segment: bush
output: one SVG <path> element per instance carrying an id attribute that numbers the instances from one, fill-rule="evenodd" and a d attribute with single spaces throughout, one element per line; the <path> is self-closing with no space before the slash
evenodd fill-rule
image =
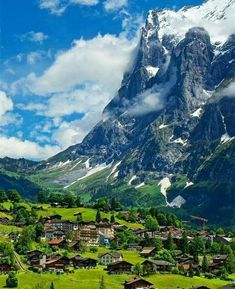
<path id="1" fill-rule="evenodd" d="M 18 280 L 16 276 L 15 272 L 10 272 L 6 280 L 6 287 L 13 288 L 17 287 L 18 285 Z"/>

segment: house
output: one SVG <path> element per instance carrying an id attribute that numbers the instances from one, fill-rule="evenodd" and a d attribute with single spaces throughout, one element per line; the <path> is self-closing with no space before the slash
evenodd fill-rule
<path id="1" fill-rule="evenodd" d="M 171 263 L 164 260 L 145 260 L 142 264 L 144 271 L 152 273 L 157 272 L 171 272 L 171 271 L 174 266 L 175 265 Z"/>
<path id="2" fill-rule="evenodd" d="M 27 254 L 27 263 L 32 267 L 43 266 L 46 262 L 46 253 L 45 255 L 42 251 L 38 250 L 31 250 L 33 251 L 28 251 Z"/>
<path id="3" fill-rule="evenodd" d="M 61 256 L 54 259 L 48 260 L 45 264 L 44 266 L 46 270 L 60 273 L 63 273 L 66 267 L 68 267 L 70 264 L 70 259 L 64 256 Z"/>
<path id="4" fill-rule="evenodd" d="M 100 254 L 99 255 L 99 264 L 106 265 L 120 261 L 122 261 L 123 257 L 122 254 L 121 254 L 114 252 L 106 252 L 108 253 Z"/>
<path id="5" fill-rule="evenodd" d="M 98 224 L 97 223 L 96 227 L 98 231 L 99 234 L 104 236 L 108 238 L 108 239 L 112 239 L 114 236 L 114 230 L 112 225 L 106 222 L 103 222 Z"/>
<path id="6" fill-rule="evenodd" d="M 138 229 L 134 231 L 134 233 L 136 236 L 137 237 L 140 239 L 145 239 L 146 235 L 150 238 L 155 238 L 155 232 L 148 229 Z"/>
<path id="7" fill-rule="evenodd" d="M 155 256 L 156 252 L 156 248 L 154 247 L 144 247 L 140 253 L 141 257 L 146 258 L 152 257 Z"/>
<path id="8" fill-rule="evenodd" d="M 213 239 L 213 241 L 224 244 L 224 245 L 228 245 L 232 242 L 233 238 L 227 236 L 221 235 L 216 235 Z"/>
<path id="9" fill-rule="evenodd" d="M 123 260 L 124 261 L 119 261 L 112 263 L 108 265 L 107 266 L 107 270 L 109 274 L 132 274 L 132 270 L 133 264 L 132 264 L 128 262 Z"/>
<path id="10" fill-rule="evenodd" d="M 45 236 L 46 240 L 52 240 L 56 239 L 59 240 L 63 240 L 67 237 L 66 236 L 65 232 L 61 230 L 47 229 L 45 233 Z"/>
<path id="11" fill-rule="evenodd" d="M 137 243 L 131 243 L 129 244 L 127 249 L 131 251 L 139 251 L 143 248 Z"/>
<path id="12" fill-rule="evenodd" d="M 80 261 L 78 257 L 76 264 L 75 263 L 75 268 L 80 269 L 80 268 L 91 269 L 96 267 L 97 265 L 97 260 L 90 258 L 83 258 L 85 259 L 81 258 Z"/>
<path id="13" fill-rule="evenodd" d="M 228 255 L 215 255 L 211 258 L 213 259 L 213 263 L 223 265 L 225 264 L 228 258 Z"/>
<path id="14" fill-rule="evenodd" d="M 125 281 L 124 285 L 124 289 L 146 289 L 153 288 L 153 284 L 150 282 L 141 278 L 137 279 L 134 279 L 129 281 Z"/>
<path id="15" fill-rule="evenodd" d="M 77 237 L 78 239 L 79 240 L 83 242 L 88 246 L 98 246 L 99 244 L 99 233 L 95 225 L 89 224 L 85 225 L 83 225 L 79 228 Z"/>

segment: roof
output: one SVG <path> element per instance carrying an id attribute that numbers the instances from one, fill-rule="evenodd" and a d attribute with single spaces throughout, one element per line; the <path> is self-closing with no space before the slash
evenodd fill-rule
<path id="1" fill-rule="evenodd" d="M 155 250 L 155 247 L 144 247 L 141 252 L 141 254 L 148 254 Z"/>
<path id="2" fill-rule="evenodd" d="M 127 281 L 124 283 L 129 285 L 140 281 L 141 281 L 149 285 L 154 285 L 152 283 L 144 279 L 140 278 L 136 279 L 135 279 L 128 281 Z"/>
<path id="3" fill-rule="evenodd" d="M 57 245 L 63 242 L 63 240 L 55 239 L 48 242 L 50 243 L 47 244 L 52 245 Z"/>
<path id="4" fill-rule="evenodd" d="M 122 261 L 120 261 L 114 262 L 108 265 L 109 266 L 110 266 L 126 263 L 124 264 L 128 264 L 132 266 L 133 266 L 133 264 L 124 260 Z"/>
<path id="5" fill-rule="evenodd" d="M 215 255 L 212 257 L 213 259 L 224 260 L 228 258 L 228 255 Z"/>
<path id="6" fill-rule="evenodd" d="M 122 257 L 122 254 L 115 252 L 106 252 L 108 253 L 99 254 L 98 257 L 100 258 L 108 254 L 109 255 L 110 255 L 114 258 L 118 258 Z"/>
<path id="7" fill-rule="evenodd" d="M 149 262 L 156 265 L 163 266 L 173 266 L 175 265 L 167 261 L 163 260 L 145 260 L 142 264 L 146 262 Z"/>

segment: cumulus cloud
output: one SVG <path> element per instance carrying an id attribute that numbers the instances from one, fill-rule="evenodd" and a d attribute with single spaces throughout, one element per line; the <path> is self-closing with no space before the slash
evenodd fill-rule
<path id="1" fill-rule="evenodd" d="M 2 135 L 0 135 L 0 157 L 4 157 L 6 156 L 14 158 L 23 158 L 21 157 L 32 159 L 46 159 L 54 155 L 60 151 L 60 148 L 57 146 L 52 146 L 48 145 L 42 146 L 38 145 L 37 143 L 26 140 L 22 140 L 18 138 L 14 137 L 9 137 Z"/>
<path id="2" fill-rule="evenodd" d="M 13 103 L 10 97 L 8 97 L 4 91 L 0 91 L 0 117 L 1 117 L 7 112 L 12 110 L 13 108 Z"/>
<path id="3" fill-rule="evenodd" d="M 99 0 L 39 0 L 39 7 L 42 9 L 46 9 L 50 11 L 50 13 L 58 16 L 62 15 L 65 11 L 70 5 L 78 5 L 93 6 L 98 4 L 99 2 Z"/>
<path id="4" fill-rule="evenodd" d="M 121 8 L 122 8 L 128 5 L 128 0 L 106 0 L 104 3 L 104 7 L 106 11 L 111 12 L 118 10 Z"/>
<path id="5" fill-rule="evenodd" d="M 40 77 L 36 77 L 36 75 L 32 74 L 28 77 L 28 87 L 33 93 L 41 95 L 47 95 L 53 93 L 64 92 L 70 89 L 88 82 L 95 83 L 101 83 L 104 88 L 111 93 L 117 90 L 121 82 L 123 72 L 124 72 L 127 67 L 131 54 L 136 44 L 136 41 L 129 41 L 124 37 L 118 37 L 107 34 L 103 36 L 99 35 L 93 39 L 87 40 L 82 39 L 75 41 L 73 47 L 67 51 L 63 52 L 58 56 L 53 65 L 48 68 Z"/>
<path id="6" fill-rule="evenodd" d="M 31 31 L 27 33 L 20 36 L 21 41 L 22 40 L 26 40 L 37 43 L 42 44 L 47 38 L 48 40 L 48 35 L 47 35 L 42 32 L 37 32 Z"/>

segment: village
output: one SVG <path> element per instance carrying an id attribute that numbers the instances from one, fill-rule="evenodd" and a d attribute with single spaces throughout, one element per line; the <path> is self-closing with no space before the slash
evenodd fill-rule
<path id="1" fill-rule="evenodd" d="M 31 212 L 21 204 L 10 211 L 1 206 L 1 212 L 0 225 L 8 227 L 14 226 L 22 229 L 10 232 L 1 232 L 1 239 L 10 240 L 12 245 L 0 244 L 0 274 L 9 274 L 18 270 L 40 274 L 47 272 L 57 275 L 72 274 L 78 270 L 101 270 L 104 274 L 129 276 L 122 285 L 123 289 L 146 288 L 156 288 L 147 278 L 156 274 L 175 274 L 188 277 L 199 276 L 210 279 L 219 278 L 230 283 L 234 281 L 228 276 L 234 271 L 234 235 L 224 232 L 221 227 L 214 231 L 208 230 L 200 225 L 195 230 L 171 214 L 165 213 L 155 209 L 146 210 L 137 212 L 116 210 L 110 212 L 110 218 L 102 217 L 102 208 L 91 209 L 95 212 L 95 220 L 83 220 L 83 213 L 86 208 L 74 208 L 73 215 L 67 218 L 59 214 L 53 214 L 46 216 L 40 216 L 40 211 L 45 210 L 43 205 L 30 207 Z M 20 219 L 19 215 L 26 215 Z M 173 288 L 178 284 L 172 284 Z M 4 216 L 14 216 L 11 218 Z"/>

